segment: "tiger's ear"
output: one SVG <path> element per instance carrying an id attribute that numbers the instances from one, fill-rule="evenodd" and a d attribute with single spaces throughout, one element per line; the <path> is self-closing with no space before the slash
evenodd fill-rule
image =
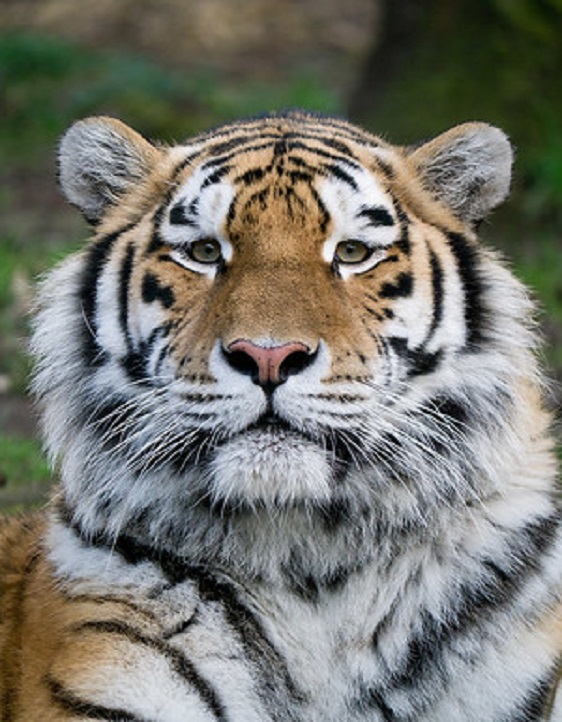
<path id="1" fill-rule="evenodd" d="M 475 223 L 483 219 L 491 210 L 505 199 L 509 191 L 513 156 L 513 149 L 506 135 L 499 129 L 484 123 L 473 122 L 457 126 L 415 149 L 409 157 L 420 174 L 423 185 L 435 196 L 447 204 L 459 218 L 466 222 Z"/>
<path id="2" fill-rule="evenodd" d="M 58 156 L 59 171 L 58 175 L 61 188 L 68 201 L 79 208 L 90 223 L 97 224 L 109 206 L 115 204 L 122 195 L 150 173 L 160 153 L 158 149 L 122 122 L 108 117 L 93 117 L 74 123 L 61 139 Z"/>

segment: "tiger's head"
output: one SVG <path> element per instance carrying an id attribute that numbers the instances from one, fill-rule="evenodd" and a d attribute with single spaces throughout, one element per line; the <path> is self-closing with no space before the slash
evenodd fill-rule
<path id="1" fill-rule="evenodd" d="M 395 147 L 341 120 L 293 112 L 229 124 L 170 148 L 152 144 L 117 120 L 93 117 L 71 126 L 60 146 L 60 183 L 66 196 L 94 226 L 96 234 L 85 250 L 69 258 L 49 276 L 42 291 L 33 347 L 38 360 L 35 388 L 44 405 L 44 426 L 51 453 L 61 461 L 65 503 L 73 517 L 93 533 L 129 530 L 163 539 L 183 528 L 190 513 L 230 515 L 304 507 L 308 509 L 390 508 L 406 522 L 445 504 L 465 503 L 495 485 L 494 472 L 475 471 L 474 447 L 481 445 L 480 456 L 492 455 L 500 425 L 493 420 L 510 414 L 510 375 L 523 373 L 528 304 L 516 281 L 476 240 L 475 227 L 508 193 L 513 150 L 502 131 L 482 123 L 466 123 L 416 147 Z"/>

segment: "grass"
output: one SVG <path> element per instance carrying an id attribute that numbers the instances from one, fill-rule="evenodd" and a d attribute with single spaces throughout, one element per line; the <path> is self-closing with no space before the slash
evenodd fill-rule
<path id="1" fill-rule="evenodd" d="M 35 507 L 43 504 L 51 484 L 51 473 L 42 453 L 41 447 L 38 440 L 0 434 L 0 508 L 3 512 L 15 513 L 31 507 Z"/>

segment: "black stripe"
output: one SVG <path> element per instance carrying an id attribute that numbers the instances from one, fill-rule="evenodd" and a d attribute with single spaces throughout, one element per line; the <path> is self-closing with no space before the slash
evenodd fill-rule
<path id="1" fill-rule="evenodd" d="M 225 165 L 220 167 L 208 176 L 201 185 L 200 190 L 203 190 L 211 185 L 216 184 L 230 171 L 230 165 Z"/>
<path id="2" fill-rule="evenodd" d="M 52 698 L 56 705 L 72 715 L 79 716 L 83 718 L 103 720 L 114 722 L 151 722 L 145 717 L 140 717 L 123 709 L 117 708 L 111 708 L 94 704 L 79 697 L 69 690 L 64 687 L 61 683 L 51 678 L 45 680 Z"/>
<path id="3" fill-rule="evenodd" d="M 245 135 L 232 137 L 225 141 L 212 144 L 205 151 L 210 155 L 221 155 L 233 150 L 236 149 L 240 151 L 241 146 L 247 145 L 256 141 L 261 142 L 265 138 L 278 139 L 278 134 L 272 133 L 260 133 L 259 128 L 257 133 L 255 132 L 249 135 Z"/>
<path id="4" fill-rule="evenodd" d="M 226 141 L 209 146 L 205 151 L 210 155 L 222 154 L 238 148 L 242 154 L 245 150 L 239 147 L 252 142 L 261 142 L 265 137 L 283 145 L 283 154 L 295 148 L 301 147 L 314 154 L 318 149 L 313 145 L 308 145 L 305 141 L 312 141 L 318 143 L 338 152 L 346 158 L 357 161 L 356 156 L 344 141 L 325 134 L 321 127 L 316 134 L 313 127 L 297 131 L 291 131 L 285 132 L 281 135 L 277 132 L 269 130 L 271 126 L 256 126 L 251 127 L 252 135 L 236 136 Z M 355 140 L 348 136 L 347 140 Z M 237 128 L 233 132 L 240 132 Z"/>
<path id="5" fill-rule="evenodd" d="M 480 260 L 477 248 L 460 234 L 449 232 L 446 236 L 457 261 L 457 266 L 463 287 L 464 295 L 464 314 L 467 331 L 467 347 L 471 350 L 477 350 L 484 338 L 484 333 L 487 322 L 487 310 L 484 306 L 482 300 L 483 283 L 479 271 Z"/>
<path id="6" fill-rule="evenodd" d="M 258 204 L 261 211 L 265 211 L 267 207 L 266 200 L 271 192 L 271 188 L 267 186 L 255 192 L 248 198 L 243 207 L 246 212 L 256 203 Z M 259 217 L 249 213 L 248 216 L 248 222 L 257 221 Z"/>
<path id="7" fill-rule="evenodd" d="M 171 307 L 176 299 L 173 290 L 168 286 L 162 285 L 157 277 L 152 272 L 146 272 L 143 278 L 141 291 L 143 301 L 148 304 L 158 301 L 167 309 Z"/>
<path id="8" fill-rule="evenodd" d="M 432 317 L 431 324 L 423 344 L 426 345 L 432 338 L 443 317 L 443 302 L 444 298 L 443 283 L 443 270 L 439 259 L 431 247 L 429 250 L 430 258 L 430 264 L 432 284 L 433 304 Z"/>
<path id="9" fill-rule="evenodd" d="M 515 532 L 511 557 L 501 565 L 500 561 L 482 560 L 481 569 L 483 573 L 480 579 L 465 583 L 443 607 L 443 611 L 437 616 L 422 609 L 416 631 L 407 643 L 402 661 L 384 682 L 371 685 L 365 684 L 354 703 L 363 710 L 371 704 L 382 713 L 385 719 L 411 721 L 428 709 L 434 699 L 449 684 L 443 657 L 449 652 L 458 657 L 463 638 L 472 635 L 475 627 L 480 627 L 480 636 L 485 644 L 489 633 L 483 627 L 491 623 L 500 630 L 494 614 L 507 609 L 519 592 L 524 590 L 525 581 L 529 576 L 540 572 L 540 557 L 551 544 L 559 519 L 555 515 L 532 522 L 520 533 Z M 519 700 L 517 712 L 501 722 L 538 722 L 546 706 L 552 687 L 552 674 L 545 681 L 541 681 L 528 692 L 522 707 Z M 389 694 L 406 694 L 415 707 L 415 715 L 394 713 L 383 702 Z M 377 647 L 381 629 L 388 630 L 392 625 L 394 616 L 400 612 L 396 604 L 394 609 L 373 633 L 373 647 Z"/>
<path id="10" fill-rule="evenodd" d="M 153 230 L 150 242 L 146 248 L 144 255 L 147 256 L 157 252 L 163 248 L 165 244 L 160 234 L 160 227 L 169 202 L 168 201 L 157 208 L 152 219 Z"/>
<path id="11" fill-rule="evenodd" d="M 248 145 L 246 148 L 242 149 L 238 148 L 228 153 L 210 159 L 203 163 L 201 167 L 203 170 L 226 164 L 234 158 L 237 158 L 242 155 L 249 154 L 262 150 L 271 149 L 272 145 L 271 140 Z M 272 139 L 279 137 L 276 135 L 267 135 L 261 136 L 262 139 L 270 137 Z"/>
<path id="12" fill-rule="evenodd" d="M 386 179 L 390 181 L 394 178 L 395 172 L 391 164 L 384 161 L 380 158 L 376 158 L 375 160 L 377 168 Z"/>
<path id="13" fill-rule="evenodd" d="M 258 168 L 253 168 L 246 171 L 241 175 L 237 176 L 235 179 L 235 183 L 241 183 L 246 186 L 253 184 L 262 180 L 268 170 L 261 167 L 256 167 Z"/>
<path id="14" fill-rule="evenodd" d="M 335 129 L 342 137 L 362 145 L 367 145 L 374 148 L 378 146 L 379 144 L 374 136 L 368 136 L 360 129 L 356 128 L 343 119 L 319 116 L 319 117 L 311 119 L 318 124 L 320 133 L 325 128 Z"/>
<path id="15" fill-rule="evenodd" d="M 309 563 L 298 559 L 296 554 L 291 554 L 289 561 L 281 567 L 282 574 L 292 592 L 308 603 L 319 603 L 321 593 L 333 594 L 341 590 L 352 576 L 362 571 L 370 559 L 360 560 L 348 565 L 338 565 L 322 574 L 312 575 L 309 570 Z M 334 533 L 334 528 L 328 525 L 324 516 L 323 521 L 326 531 Z"/>
<path id="16" fill-rule="evenodd" d="M 407 716 L 406 718 L 401 715 L 397 716 L 387 704 L 384 699 L 380 691 L 371 689 L 369 687 L 359 688 L 357 697 L 354 701 L 354 707 L 361 712 L 365 713 L 367 710 L 372 711 L 378 711 L 382 716 L 384 722 L 401 722 L 401 720 L 413 722 L 411 717 Z"/>
<path id="17" fill-rule="evenodd" d="M 209 451 L 209 445 L 213 439 L 212 434 L 205 430 L 193 431 L 189 436 L 189 441 L 185 443 L 185 432 L 178 428 L 176 431 L 163 433 L 154 437 L 143 445 L 142 455 L 134 454 L 135 460 L 133 464 L 127 457 L 136 450 L 135 443 L 135 431 L 140 429 L 144 423 L 142 416 L 135 417 L 131 410 L 130 399 L 115 397 L 103 403 L 89 403 L 84 405 L 81 411 L 82 417 L 82 424 L 90 428 L 96 435 L 98 442 L 107 451 L 111 452 L 116 448 L 124 463 L 129 463 L 130 471 L 148 471 L 166 467 L 183 474 L 191 462 L 203 463 Z M 146 357 L 143 353 L 134 353 L 121 360 L 123 367 L 133 380 L 142 381 L 147 378 Z M 205 414 L 197 414 L 197 419 L 205 419 Z M 176 446 L 174 453 L 170 455 L 169 448 Z"/>
<path id="18" fill-rule="evenodd" d="M 411 244 L 409 234 L 410 220 L 406 212 L 400 204 L 395 199 L 393 203 L 396 217 L 398 220 L 400 227 L 400 237 L 394 244 L 398 250 L 406 255 L 409 255 L 411 250 Z"/>
<path id="19" fill-rule="evenodd" d="M 130 612 L 141 616 L 150 621 L 154 621 L 159 620 L 159 615 L 151 610 L 145 608 L 128 599 L 112 594 L 101 594 L 94 596 L 86 593 L 74 594 L 62 586 L 58 591 L 65 599 L 69 603 L 75 603 L 79 604 L 84 603 L 88 605 L 114 605 L 124 607 Z"/>
<path id="20" fill-rule="evenodd" d="M 102 403 L 98 403 L 93 399 L 91 405 L 85 404 L 82 409 L 82 425 L 92 429 L 99 441 L 103 442 L 104 447 L 111 449 L 115 446 L 120 446 L 126 443 L 130 430 L 131 411 L 128 405 L 128 399 L 115 397 Z"/>
<path id="21" fill-rule="evenodd" d="M 452 396 L 444 394 L 436 394 L 417 408 L 413 415 L 417 422 L 427 420 L 428 418 L 437 421 L 440 436 L 444 435 L 444 429 L 450 429 L 453 435 L 464 429 L 466 431 L 467 427 L 474 429 L 476 426 L 479 411 Z M 436 445 L 436 449 L 441 448 L 436 438 L 432 443 Z M 450 451 L 455 451 L 454 446 L 451 446 Z M 449 441 L 453 442 L 454 437 Z"/>
<path id="22" fill-rule="evenodd" d="M 146 471 L 167 467 L 179 473 L 184 473 L 187 465 L 195 459 L 199 461 L 203 458 L 211 435 L 202 431 L 195 434 L 188 444 L 180 444 L 186 434 L 178 429 L 175 433 L 167 432 L 153 438 L 143 444 L 142 456 L 138 454 L 134 433 L 142 427 L 142 418 L 131 419 L 132 412 L 125 400 L 114 398 L 103 404 L 88 403 L 82 410 L 83 422 L 96 436 L 97 442 L 106 451 L 111 453 L 115 448 L 124 464 L 128 464 L 131 471 Z M 132 374 L 136 371 L 140 380 L 145 378 L 146 359 L 134 356 L 126 359 L 128 372 Z M 175 453 L 170 455 L 169 446 L 177 446 Z M 132 453 L 135 457 L 135 461 L 131 462 L 130 457 Z M 133 368 L 135 361 L 138 365 L 137 369 Z M 201 418 L 203 414 L 196 417 Z"/>
<path id="23" fill-rule="evenodd" d="M 331 165 L 326 165 L 325 168 L 326 170 L 339 180 L 345 183 L 350 186 L 353 190 L 358 191 L 358 185 L 354 178 L 340 167 L 339 165 L 333 164 Z"/>
<path id="24" fill-rule="evenodd" d="M 407 272 L 401 272 L 393 283 L 387 282 L 382 285 L 378 295 L 382 298 L 391 298 L 406 297 L 412 294 L 413 288 L 413 277 L 411 273 Z"/>
<path id="25" fill-rule="evenodd" d="M 119 362 L 130 381 L 135 383 L 142 382 L 148 383 L 148 375 L 146 366 L 147 358 L 145 354 L 140 350 L 138 351 L 130 350 L 125 356 L 121 358 Z"/>
<path id="26" fill-rule="evenodd" d="M 205 149 L 199 149 L 177 163 L 170 175 L 170 181 L 173 186 L 176 183 L 181 172 L 186 168 L 191 165 L 201 156 Z"/>
<path id="27" fill-rule="evenodd" d="M 194 613 L 188 618 L 183 620 L 175 625 L 174 627 L 163 633 L 162 638 L 167 641 L 171 639 L 176 636 L 183 634 L 195 624 L 200 620 L 198 618 L 199 616 L 197 608 Z"/>
<path id="28" fill-rule="evenodd" d="M 173 671 L 195 689 L 200 697 L 217 720 L 227 720 L 225 709 L 215 689 L 201 675 L 197 670 L 193 662 L 176 650 L 160 640 L 146 636 L 134 627 L 119 620 L 94 620 L 77 624 L 72 627 L 72 631 L 81 634 L 88 631 L 104 634 L 109 634 L 124 637 L 133 644 L 145 646 L 166 658 Z"/>
<path id="29" fill-rule="evenodd" d="M 321 131 L 316 135 L 309 132 L 290 132 L 285 135 L 286 138 L 291 140 L 296 139 L 297 141 L 308 140 L 316 141 L 325 146 L 337 151 L 347 157 L 357 160 L 355 155 L 346 143 L 333 137 L 323 135 Z M 315 147 L 308 148 L 313 154 L 315 151 Z M 292 142 L 288 145 L 292 147 Z"/>
<path id="30" fill-rule="evenodd" d="M 112 250 L 120 236 L 133 228 L 136 224 L 132 223 L 119 230 L 104 237 L 93 244 L 87 252 L 86 259 L 80 282 L 79 296 L 84 324 L 83 340 L 82 345 L 85 361 L 88 366 L 98 366 L 103 364 L 104 360 L 103 351 L 97 340 L 97 329 L 96 314 L 98 287 L 99 280 Z"/>
<path id="31" fill-rule="evenodd" d="M 384 317 L 378 310 L 374 309 L 369 306 L 363 303 L 363 307 L 368 314 L 373 316 L 379 321 L 383 321 Z"/>
<path id="32" fill-rule="evenodd" d="M 125 254 L 120 267 L 118 284 L 119 290 L 119 320 L 123 335 L 126 340 L 128 351 L 130 354 L 133 349 L 133 345 L 129 330 L 128 320 L 130 283 L 133 270 L 134 255 L 135 251 L 133 244 L 131 243 L 127 246 Z"/>
<path id="33" fill-rule="evenodd" d="M 311 184 L 310 191 L 312 196 L 318 207 L 320 214 L 319 227 L 321 232 L 325 233 L 328 225 L 331 219 L 331 217 L 324 203 L 315 188 Z"/>
<path id="34" fill-rule="evenodd" d="M 363 205 L 357 217 L 367 218 L 369 222 L 369 225 L 376 227 L 385 226 L 394 226 L 394 220 L 391 214 L 384 207 L 376 206 L 368 207 Z"/>
<path id="35" fill-rule="evenodd" d="M 285 176 L 288 177 L 291 181 L 293 183 L 303 182 L 307 184 L 311 184 L 314 179 L 313 173 L 306 172 L 301 170 L 288 170 L 285 172 Z"/>
<path id="36" fill-rule="evenodd" d="M 292 140 L 289 147 L 291 151 L 298 150 L 303 150 L 319 157 L 320 158 L 335 162 L 344 164 L 358 170 L 362 170 L 362 166 L 346 154 L 334 153 L 316 146 L 311 146 L 297 140 Z M 293 156 L 289 156 L 289 160 L 295 162 L 295 157 Z"/>
<path id="37" fill-rule="evenodd" d="M 170 224 L 174 225 L 191 226 L 196 226 L 196 218 L 187 215 L 186 210 L 182 202 L 180 201 L 174 205 L 171 209 L 169 213 L 169 220 Z"/>

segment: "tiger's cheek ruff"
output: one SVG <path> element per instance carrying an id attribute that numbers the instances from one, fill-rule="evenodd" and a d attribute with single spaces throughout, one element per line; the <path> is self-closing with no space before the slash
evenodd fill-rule
<path id="1" fill-rule="evenodd" d="M 86 250 L 64 261 L 42 284 L 34 331 L 35 382 L 49 454 L 60 469 L 62 482 L 42 531 L 18 522 L 0 527 L 0 571 L 20 575 L 22 595 L 5 608 L 0 584 L 0 632 L 13 607 L 23 622 L 34 599 L 27 650 L 42 680 L 0 696 L 15 722 L 66 716 L 119 719 L 309 722 L 516 722 L 557 722 L 561 705 L 547 716 L 558 672 L 562 543 L 550 416 L 542 402 L 531 301 L 497 256 L 478 244 L 473 226 L 507 195 L 512 150 L 502 132 L 479 123 L 462 126 L 414 149 L 393 147 L 341 121 L 294 113 L 227 125 L 170 150 L 153 146 L 113 120 L 94 119 L 74 126 L 60 149 L 64 192 L 97 226 L 98 234 Z M 0 658 L 18 680 L 14 654 L 0 633 Z M 29 541 L 29 556 L 19 560 L 16 526 Z"/>

